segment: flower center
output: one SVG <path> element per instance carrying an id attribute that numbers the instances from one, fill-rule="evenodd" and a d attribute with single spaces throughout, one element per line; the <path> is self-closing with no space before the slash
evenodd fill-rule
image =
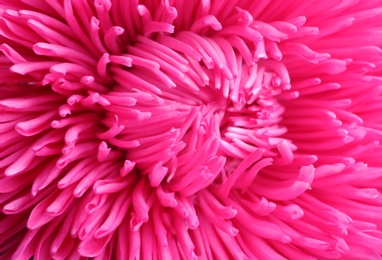
<path id="1" fill-rule="evenodd" d="M 222 170 L 228 173 L 250 154 L 262 148 L 272 151 L 280 141 L 277 137 L 285 131 L 279 125 L 284 110 L 275 97 L 282 96 L 282 91 L 290 89 L 290 80 L 287 70 L 281 62 L 263 59 L 256 62 L 246 57 L 248 51 L 244 45 L 237 43 L 238 39 L 232 39 L 233 43 L 222 37 L 211 37 L 201 36 L 191 32 L 181 31 L 172 37 L 159 35 L 154 40 L 144 36 L 138 36 L 134 46 L 128 46 L 126 53 L 118 56 L 106 55 L 99 63 L 98 68 L 105 67 L 111 72 L 111 79 L 116 83 L 112 90 L 103 96 L 109 103 L 103 107 L 107 112 L 102 122 L 109 130 L 101 134 L 100 138 L 105 140 L 115 148 L 125 152 L 127 161 L 134 162 L 142 174 L 148 175 L 152 186 L 157 186 L 165 180 L 171 190 L 183 190 L 192 183 L 199 183 L 203 180 L 209 183 L 214 181 Z M 206 185 L 195 185 L 193 193 Z M 226 159 L 228 164 L 224 166 Z"/>

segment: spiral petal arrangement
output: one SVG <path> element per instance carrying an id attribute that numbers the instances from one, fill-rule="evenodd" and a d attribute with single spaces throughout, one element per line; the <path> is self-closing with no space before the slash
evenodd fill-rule
<path id="1" fill-rule="evenodd" d="M 0 0 L 0 259 L 10 259 L 243 259 L 380 259 L 382 255 L 382 119 L 382 1 L 327 1 L 167 0 Z"/>

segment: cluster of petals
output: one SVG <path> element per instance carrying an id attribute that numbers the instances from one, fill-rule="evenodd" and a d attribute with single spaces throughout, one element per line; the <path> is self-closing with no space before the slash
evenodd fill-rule
<path id="1" fill-rule="evenodd" d="M 272 1 L 228 0 L 0 0 L 0 259 L 235 259 L 382 259 L 382 253 L 382 103 L 382 9 L 380 0 L 278 0 Z"/>

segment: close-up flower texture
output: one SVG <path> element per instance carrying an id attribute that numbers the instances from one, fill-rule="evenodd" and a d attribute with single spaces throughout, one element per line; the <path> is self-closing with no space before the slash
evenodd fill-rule
<path id="1" fill-rule="evenodd" d="M 382 65 L 382 0 L 0 0 L 0 259 L 98 259 L 102 260 L 149 259 L 218 259 L 302 260 L 309 259 L 382 259 Z"/>

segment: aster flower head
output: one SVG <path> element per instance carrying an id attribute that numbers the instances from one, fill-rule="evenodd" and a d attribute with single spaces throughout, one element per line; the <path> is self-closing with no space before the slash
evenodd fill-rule
<path id="1" fill-rule="evenodd" d="M 381 157 L 382 123 L 380 113 L 382 106 L 382 25 L 380 1 L 272 1 L 94 0 L 0 1 L 0 259 L 27 259 L 247 259 L 380 259 L 382 255 L 382 168 Z"/>

